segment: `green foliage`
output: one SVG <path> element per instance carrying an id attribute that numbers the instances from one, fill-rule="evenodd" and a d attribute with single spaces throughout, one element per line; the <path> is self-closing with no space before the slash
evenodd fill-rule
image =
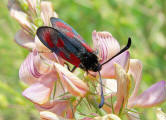
<path id="1" fill-rule="evenodd" d="M 122 45 L 126 43 L 129 36 L 132 38 L 131 57 L 136 58 L 141 60 L 143 64 L 143 79 L 141 83 L 141 91 L 145 90 L 147 87 L 156 82 L 165 79 L 166 69 L 166 51 L 166 8 L 166 0 L 102 0 L 52 0 L 55 10 L 58 14 L 60 18 L 74 27 L 83 37 L 89 44 L 92 44 L 91 39 L 91 34 L 93 30 L 101 31 L 105 30 L 110 32 Z M 23 49 L 14 43 L 13 39 L 15 34 L 20 28 L 16 21 L 10 17 L 7 7 L 7 0 L 2 0 L 0 6 L 1 13 L 0 14 L 0 27 L 1 25 L 0 34 L 0 119 L 5 120 L 33 120 L 39 119 L 38 114 L 34 107 L 31 103 L 21 96 L 21 92 L 25 89 L 25 86 L 21 84 L 19 80 L 18 73 L 19 67 L 25 58 L 28 52 L 27 50 Z M 147 119 L 151 120 L 156 118 L 155 117 L 153 109 L 140 109 L 141 115 L 141 120 Z M 166 108 L 166 103 L 161 108 Z M 163 111 L 166 112 L 166 109 Z"/>

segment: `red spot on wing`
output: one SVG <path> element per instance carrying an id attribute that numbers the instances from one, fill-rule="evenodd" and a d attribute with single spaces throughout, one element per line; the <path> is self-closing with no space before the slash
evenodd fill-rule
<path id="1" fill-rule="evenodd" d="M 59 37 L 56 45 L 58 47 L 64 47 L 64 43 L 62 39 Z"/>
<path id="2" fill-rule="evenodd" d="M 57 27 L 67 29 L 68 31 L 72 31 L 72 28 L 68 26 L 61 22 L 56 22 L 56 25 Z"/>
<path id="3" fill-rule="evenodd" d="M 59 54 L 62 58 L 66 60 L 67 59 L 64 53 L 63 52 L 59 52 Z"/>
<path id="4" fill-rule="evenodd" d="M 49 46 L 49 47 L 53 48 L 54 46 L 53 41 L 52 43 L 51 37 L 49 32 L 45 32 L 44 37 Z"/>
<path id="5" fill-rule="evenodd" d="M 78 67 L 80 63 L 80 59 L 73 54 L 70 54 L 70 58 L 67 58 L 63 52 L 60 52 L 59 55 L 64 59 L 77 67 Z"/>
<path id="6" fill-rule="evenodd" d="M 85 47 L 88 52 L 93 52 L 93 49 L 89 47 L 86 43 L 82 42 L 80 43 Z"/>
<path id="7" fill-rule="evenodd" d="M 73 54 L 70 54 L 70 58 L 72 62 L 72 64 L 73 64 L 77 67 L 78 67 L 80 63 L 80 59 Z"/>
<path id="8" fill-rule="evenodd" d="M 75 36 L 73 32 L 66 32 L 66 35 L 71 38 L 73 38 Z"/>

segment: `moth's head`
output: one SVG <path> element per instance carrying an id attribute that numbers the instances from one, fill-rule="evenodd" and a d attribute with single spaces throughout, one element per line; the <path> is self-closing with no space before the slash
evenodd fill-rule
<path id="1" fill-rule="evenodd" d="M 80 61 L 81 59 L 81 68 L 85 70 L 90 70 L 96 72 L 101 70 L 101 69 L 100 65 L 98 61 L 98 57 L 93 53 L 89 52 L 84 52 L 86 53 L 83 53 L 79 56 L 81 56 Z"/>

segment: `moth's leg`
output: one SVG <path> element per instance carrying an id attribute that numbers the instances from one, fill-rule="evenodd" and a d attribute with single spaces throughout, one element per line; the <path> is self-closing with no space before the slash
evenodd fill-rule
<path id="1" fill-rule="evenodd" d="M 74 66 L 71 70 L 69 64 L 65 62 L 64 64 L 68 67 L 67 68 L 70 72 L 74 72 L 74 70 L 78 67 Z"/>
<path id="2" fill-rule="evenodd" d="M 89 71 L 87 70 L 85 70 L 87 76 L 89 73 Z"/>
<path id="3" fill-rule="evenodd" d="M 75 66 L 74 66 L 71 71 L 72 72 L 74 72 L 77 67 Z"/>
<path id="4" fill-rule="evenodd" d="M 65 62 L 64 64 L 66 65 L 68 70 L 71 71 L 70 68 L 69 64 Z"/>

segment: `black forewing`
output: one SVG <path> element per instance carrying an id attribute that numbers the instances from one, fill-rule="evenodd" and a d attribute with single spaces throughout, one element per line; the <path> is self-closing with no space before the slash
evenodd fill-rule
<path id="1" fill-rule="evenodd" d="M 86 51 L 85 50 L 85 49 L 79 41 L 75 40 L 70 40 L 60 32 L 57 30 L 51 27 L 45 27 L 47 26 L 38 28 L 37 33 L 37 35 L 42 43 L 51 50 L 61 57 L 74 65 L 78 66 L 78 65 L 80 62 L 80 52 Z"/>
<path id="2" fill-rule="evenodd" d="M 53 17 L 52 16 L 50 20 L 53 27 L 54 28 L 60 32 L 65 36 L 66 36 L 67 39 L 75 43 L 76 40 L 76 42 L 79 41 L 82 45 L 83 46 L 88 50 L 86 51 L 93 52 L 93 51 L 86 43 L 81 36 L 77 33 L 75 29 L 70 26 L 70 25 L 66 23 L 62 20 L 58 18 Z"/>

